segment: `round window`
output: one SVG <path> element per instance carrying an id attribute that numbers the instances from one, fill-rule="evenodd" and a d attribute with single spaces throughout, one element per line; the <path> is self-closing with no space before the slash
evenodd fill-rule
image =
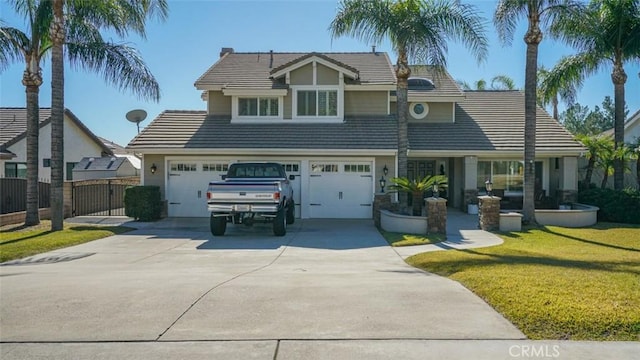
<path id="1" fill-rule="evenodd" d="M 421 119 L 425 118 L 429 111 L 429 107 L 428 104 L 424 103 L 412 103 L 409 108 L 412 116 L 417 119 Z"/>

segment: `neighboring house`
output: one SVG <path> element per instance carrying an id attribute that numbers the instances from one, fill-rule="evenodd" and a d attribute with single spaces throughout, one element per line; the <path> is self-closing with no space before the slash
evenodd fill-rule
<path id="1" fill-rule="evenodd" d="M 2 107 L 0 111 L 0 177 L 26 177 L 26 133 L 27 115 L 26 108 L 12 108 Z M 64 115 L 64 180 L 72 180 L 74 166 L 84 157 L 93 157 L 110 156 L 114 153 L 100 140 L 69 110 L 65 108 Z M 39 142 L 39 178 L 46 182 L 50 182 L 51 150 L 51 127 L 50 122 L 51 108 L 41 108 L 39 112 L 40 119 Z"/>
<path id="2" fill-rule="evenodd" d="M 194 83 L 207 103 L 207 111 L 164 111 L 128 145 L 128 149 L 143 155 L 142 182 L 146 185 L 158 185 L 167 204 L 169 216 L 208 216 L 206 208 L 206 190 L 209 180 L 218 180 L 230 163 L 241 161 L 277 161 L 283 163 L 289 173 L 295 175 L 294 185 L 297 216 L 304 218 L 371 218 L 374 193 L 380 192 L 379 178 L 384 177 L 389 185 L 397 169 L 396 81 L 392 65 L 386 53 L 234 53 L 232 49 L 224 48 L 218 61 Z M 462 92 L 448 74 L 435 75 L 430 67 L 415 67 L 414 78 L 410 81 L 409 177 L 442 174 L 449 176 L 448 204 L 460 207 L 475 201 L 486 180 L 492 178 L 495 188 L 512 197 L 522 197 L 523 165 L 524 93 L 517 91 Z M 536 172 L 540 189 L 551 195 L 575 196 L 577 189 L 577 158 L 584 149 L 564 129 L 539 107 L 537 121 L 538 131 Z"/>
<path id="3" fill-rule="evenodd" d="M 109 157 L 91 158 L 85 157 L 78 163 L 76 165 L 73 170 L 73 180 L 84 180 L 110 178 L 139 176 L 139 169 L 134 166 L 128 157 L 115 155 Z"/>
<path id="4" fill-rule="evenodd" d="M 625 121 L 624 128 L 624 142 L 628 144 L 637 144 L 638 139 L 640 139 L 640 110 L 638 110 Z M 633 160 L 628 164 L 631 171 L 625 172 L 624 179 L 624 187 L 638 188 L 636 165 L 636 161 Z M 603 173 L 601 169 L 595 169 L 593 173 L 591 182 L 599 186 L 600 186 L 603 177 Z M 587 161 L 586 159 L 581 159 L 580 164 L 580 180 L 583 180 L 586 171 Z M 613 138 L 614 134 L 614 128 L 602 132 L 601 136 L 608 136 Z M 613 176 L 609 176 L 607 184 L 607 188 L 613 188 Z M 640 149 L 636 150 L 640 152 Z"/>
<path id="5" fill-rule="evenodd" d="M 113 153 L 117 157 L 126 157 L 133 167 L 139 171 L 135 175 L 138 176 L 140 172 L 141 168 L 141 158 L 133 152 L 129 151 L 124 147 L 110 140 L 100 137 L 98 137 Z"/>

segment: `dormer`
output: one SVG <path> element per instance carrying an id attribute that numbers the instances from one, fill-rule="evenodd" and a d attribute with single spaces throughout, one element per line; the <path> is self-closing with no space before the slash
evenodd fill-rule
<path id="1" fill-rule="evenodd" d="M 202 90 L 202 99 L 207 102 L 208 114 L 218 117 L 228 118 L 235 123 L 328 123 L 343 122 L 346 116 L 389 115 L 389 96 L 388 91 L 395 88 L 395 78 L 388 56 L 384 53 L 280 53 L 276 52 L 256 53 L 238 53 L 229 48 L 223 48 L 220 59 L 195 82 L 196 89 Z"/>
<path id="2" fill-rule="evenodd" d="M 464 101 L 465 97 L 463 93 L 456 83 L 445 70 L 438 72 L 433 66 L 417 65 L 411 66 L 412 74 L 408 81 L 409 122 L 434 123 L 451 123 L 455 122 L 455 109 L 456 103 Z M 397 100 L 393 90 L 391 100 L 394 104 Z"/>

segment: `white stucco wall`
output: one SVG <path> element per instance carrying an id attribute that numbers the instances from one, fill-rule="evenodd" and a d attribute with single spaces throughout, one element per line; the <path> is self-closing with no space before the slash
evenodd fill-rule
<path id="1" fill-rule="evenodd" d="M 102 148 L 90 138 L 65 115 L 64 120 L 64 179 L 67 179 L 66 166 L 66 162 L 78 162 L 84 157 L 101 157 Z M 51 123 L 40 128 L 39 137 L 39 172 L 38 177 L 42 180 L 46 182 L 50 181 L 51 173 L 51 169 L 43 167 L 43 159 L 47 158 L 51 159 Z M 4 162 L 26 162 L 26 139 L 25 137 L 7 149 L 18 156 L 10 160 L 6 160 L 1 163 L 0 176 L 4 177 Z"/>

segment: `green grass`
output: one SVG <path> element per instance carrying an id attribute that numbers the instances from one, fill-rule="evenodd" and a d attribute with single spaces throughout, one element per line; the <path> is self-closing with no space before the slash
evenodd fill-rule
<path id="1" fill-rule="evenodd" d="M 382 230 L 380 232 L 390 245 L 395 247 L 419 245 L 430 244 L 441 242 L 446 240 L 445 235 L 439 234 L 418 235 L 414 234 L 406 234 L 389 232 Z"/>
<path id="2" fill-rule="evenodd" d="M 458 281 L 481 297 L 513 323 L 531 339 L 610 340 L 640 340 L 640 226 L 621 224 L 602 223 L 590 229 L 575 229 L 552 227 L 532 229 L 517 233 L 500 234 L 506 243 L 496 247 L 417 254 L 407 260 L 411 265 Z"/>
<path id="3" fill-rule="evenodd" d="M 117 226 L 89 226 L 70 224 L 65 224 L 64 230 L 56 232 L 50 232 L 50 221 L 42 221 L 40 225 L 26 228 L 22 226 L 4 226 L 0 231 L 0 262 L 26 257 L 49 251 L 83 243 L 133 230 L 132 228 Z"/>

